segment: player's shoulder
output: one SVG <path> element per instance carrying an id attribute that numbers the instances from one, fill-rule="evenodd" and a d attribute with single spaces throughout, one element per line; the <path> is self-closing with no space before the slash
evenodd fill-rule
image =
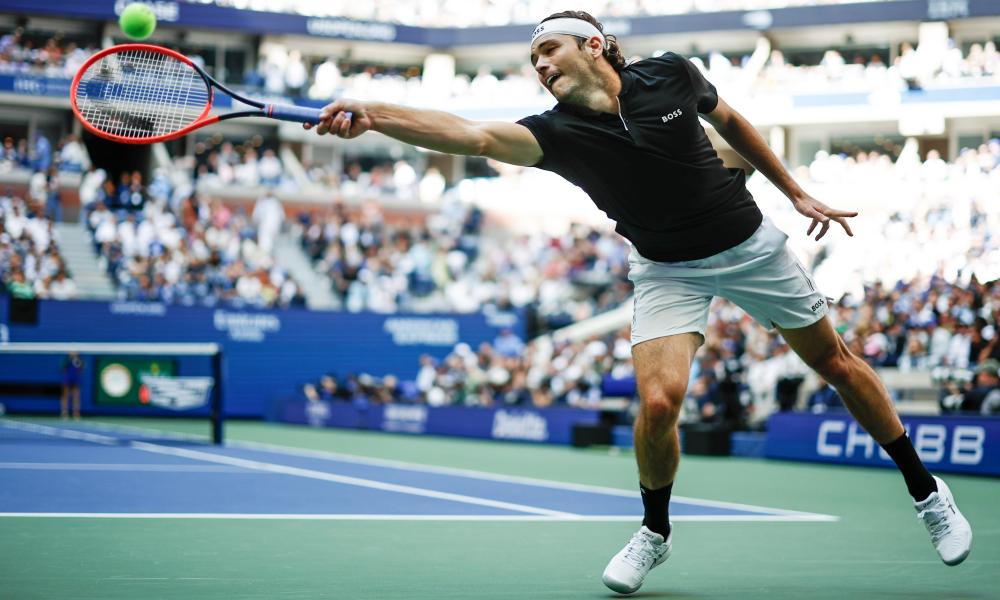
<path id="1" fill-rule="evenodd" d="M 679 54 L 672 52 L 666 52 L 658 56 L 642 59 L 629 64 L 626 68 L 639 73 L 654 75 L 666 75 L 675 72 L 683 67 L 687 59 Z"/>
<path id="2" fill-rule="evenodd" d="M 538 124 L 549 124 L 561 121 L 569 117 L 569 113 L 564 110 L 558 104 L 552 108 L 543 112 L 525 117 L 517 121 L 520 124 L 527 126 Z"/>

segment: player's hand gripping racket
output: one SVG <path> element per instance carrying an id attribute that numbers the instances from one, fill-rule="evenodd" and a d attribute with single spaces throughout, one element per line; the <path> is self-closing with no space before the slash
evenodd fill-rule
<path id="1" fill-rule="evenodd" d="M 85 127 L 94 134 L 114 141 L 133 144 L 147 144 L 174 139 L 200 128 L 223 120 L 251 116 L 314 124 L 320 123 L 320 110 L 283 104 L 268 104 L 243 97 L 214 80 L 188 58 L 169 49 L 147 44 L 124 44 L 107 48 L 90 57 L 74 77 L 70 93 L 72 109 Z M 214 87 L 254 109 L 209 116 L 214 98 Z"/>

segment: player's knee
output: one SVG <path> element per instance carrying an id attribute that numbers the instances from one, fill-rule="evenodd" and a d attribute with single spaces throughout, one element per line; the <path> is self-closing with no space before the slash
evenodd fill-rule
<path id="1" fill-rule="evenodd" d="M 818 358 L 811 367 L 826 380 L 835 386 L 848 381 L 851 376 L 853 360 L 856 360 L 845 347 L 838 347 Z"/>
<path id="2" fill-rule="evenodd" d="M 645 417 L 654 423 L 669 425 L 675 423 L 678 419 L 686 390 L 684 385 L 659 382 L 658 383 L 645 386 L 640 390 L 640 399 Z"/>

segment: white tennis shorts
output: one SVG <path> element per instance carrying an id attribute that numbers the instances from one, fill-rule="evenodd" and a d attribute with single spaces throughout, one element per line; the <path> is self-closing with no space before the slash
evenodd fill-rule
<path id="1" fill-rule="evenodd" d="M 769 331 L 776 326 L 786 328 L 802 328 L 817 322 L 829 312 L 829 300 L 817 290 L 813 279 L 786 246 L 787 236 L 765 217 L 761 225 L 750 238 L 738 245 L 708 258 L 681 262 L 657 262 L 644 258 L 633 248 L 629 258 L 630 264 L 629 277 L 635 288 L 631 342 L 633 346 L 647 340 L 688 332 L 698 332 L 704 337 L 708 322 L 710 301 L 716 296 L 726 298 L 741 308 Z"/>

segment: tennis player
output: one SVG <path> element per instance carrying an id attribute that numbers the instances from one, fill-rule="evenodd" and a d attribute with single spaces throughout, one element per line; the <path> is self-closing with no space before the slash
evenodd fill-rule
<path id="1" fill-rule="evenodd" d="M 551 110 L 513 122 L 472 122 L 444 112 L 414 109 L 376 102 L 338 100 L 324 108 L 317 132 L 351 139 L 370 130 L 438 152 L 490 157 L 501 161 L 553 171 L 585 190 L 632 244 L 629 275 L 635 287 L 632 350 L 641 406 L 635 425 L 635 449 L 645 515 L 641 528 L 607 566 L 602 581 L 615 592 L 630 593 L 639 589 L 649 571 L 669 557 L 673 537 L 667 507 L 679 460 L 678 418 L 696 351 L 703 342 L 712 297 L 723 296 L 740 306 L 764 327 L 778 330 L 793 350 L 836 389 L 853 415 L 895 461 L 941 559 L 950 566 L 962 562 L 970 552 L 972 532 L 944 481 L 931 475 L 920 460 L 875 372 L 850 352 L 830 323 L 828 301 L 786 246 L 787 236 L 762 215 L 747 188 L 742 170 L 724 168 L 698 119 L 702 115 L 730 145 L 784 193 L 797 211 L 811 221 L 806 232 L 822 239 L 834 223 L 853 236 L 848 220 L 858 213 L 834 209 L 811 197 L 796 183 L 751 124 L 727 104 L 693 64 L 674 53 L 627 64 L 618 43 L 589 13 L 569 11 L 553 14 L 538 25 L 531 38 L 531 61 L 542 84 L 559 103 Z"/>

